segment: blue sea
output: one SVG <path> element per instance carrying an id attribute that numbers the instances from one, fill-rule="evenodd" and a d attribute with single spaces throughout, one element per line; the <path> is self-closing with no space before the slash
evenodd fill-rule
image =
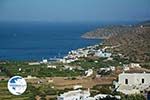
<path id="1" fill-rule="evenodd" d="M 96 29 L 99 25 L 100 24 L 92 23 L 60 23 L 40 22 L 0 22 L 0 60 L 36 60 L 47 59 L 55 57 L 62 57 L 66 55 L 71 50 L 72 50 L 88 46 L 89 45 L 93 45 L 101 42 L 101 40 L 93 40 L 85 39 L 81 38 L 81 34 L 82 35 L 86 32 Z"/>

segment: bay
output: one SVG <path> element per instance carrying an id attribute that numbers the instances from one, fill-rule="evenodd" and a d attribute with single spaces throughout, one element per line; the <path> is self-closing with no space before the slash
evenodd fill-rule
<path id="1" fill-rule="evenodd" d="M 93 23 L 60 23 L 40 22 L 1 22 L 0 25 L 0 60 L 40 60 L 44 58 L 47 59 L 54 57 L 59 57 L 61 58 L 66 55 L 70 50 L 74 50 L 80 48 L 85 47 L 89 45 L 93 45 L 101 42 L 101 40 L 93 40 L 85 39 L 81 38 L 81 34 L 82 35 L 86 32 L 90 31 L 99 27 L 99 24 Z"/>

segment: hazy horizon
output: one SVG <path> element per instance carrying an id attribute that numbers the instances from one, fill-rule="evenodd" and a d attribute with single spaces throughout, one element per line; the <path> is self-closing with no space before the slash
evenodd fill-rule
<path id="1" fill-rule="evenodd" d="M 150 0 L 112 0 L 114 1 L 106 0 L 58 0 L 1 0 L 0 3 L 0 12 L 1 16 L 0 17 L 0 21 L 37 21 L 44 22 L 42 21 L 49 22 L 109 22 L 128 21 L 141 21 L 150 20 Z"/>

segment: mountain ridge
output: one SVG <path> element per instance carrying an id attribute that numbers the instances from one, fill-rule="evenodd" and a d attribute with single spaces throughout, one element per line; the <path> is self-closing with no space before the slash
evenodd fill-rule
<path id="1" fill-rule="evenodd" d="M 121 53 L 126 56 L 130 58 L 131 61 L 138 62 L 146 62 L 150 61 L 150 21 L 144 21 L 146 22 L 142 22 L 134 25 L 114 26 L 110 26 L 96 29 L 96 30 L 89 32 L 86 33 L 81 37 L 85 38 L 92 39 L 104 39 L 104 41 L 103 43 L 107 45 L 111 45 L 114 46 L 119 45 L 119 47 L 113 48 L 114 52 L 118 52 Z"/>

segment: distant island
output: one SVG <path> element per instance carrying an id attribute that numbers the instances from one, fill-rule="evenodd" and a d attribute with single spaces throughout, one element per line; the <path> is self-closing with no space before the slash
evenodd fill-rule
<path id="1" fill-rule="evenodd" d="M 146 62 L 150 61 L 150 21 L 145 21 L 140 23 L 132 25 L 120 25 L 110 26 L 99 28 L 93 31 L 85 33 L 82 37 L 84 38 L 93 39 L 104 39 L 104 44 L 115 46 L 117 47 L 115 49 L 114 47 L 114 52 L 119 52 L 128 57 L 129 57 L 130 60 L 137 62 Z"/>

